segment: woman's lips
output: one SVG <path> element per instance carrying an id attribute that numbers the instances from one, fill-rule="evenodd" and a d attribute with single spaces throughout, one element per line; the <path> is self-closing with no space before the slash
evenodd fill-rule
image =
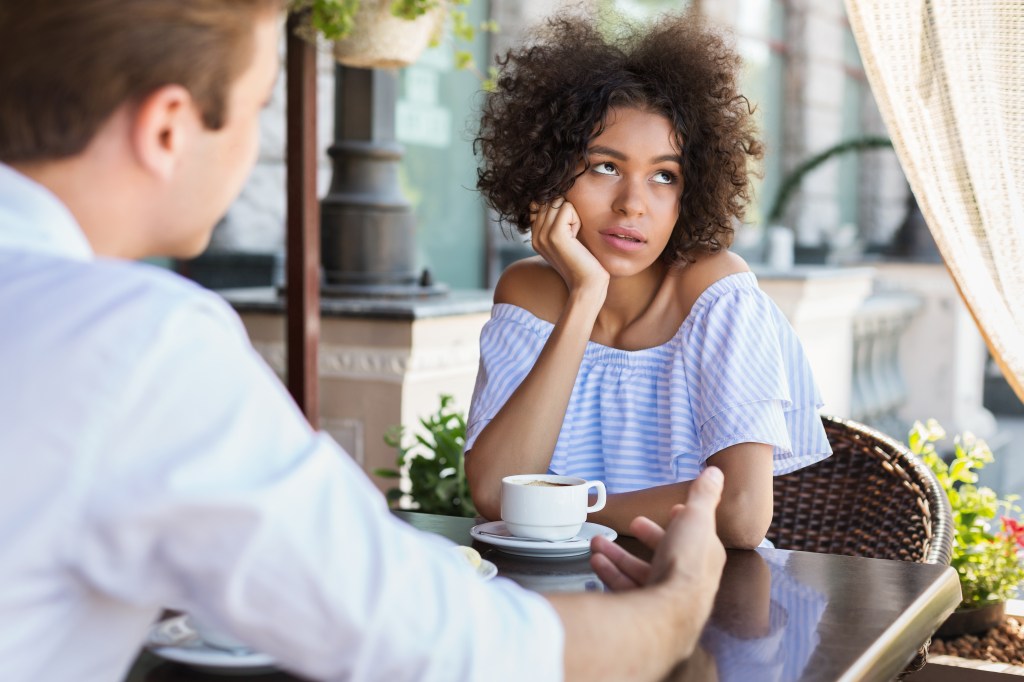
<path id="1" fill-rule="evenodd" d="M 600 232 L 601 237 L 606 243 L 614 248 L 625 251 L 633 251 L 641 249 L 645 246 L 646 242 L 641 232 L 631 228 L 617 227 L 604 230 Z"/>

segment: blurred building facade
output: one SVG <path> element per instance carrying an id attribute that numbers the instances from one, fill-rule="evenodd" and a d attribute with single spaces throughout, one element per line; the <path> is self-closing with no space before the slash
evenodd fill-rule
<path id="1" fill-rule="evenodd" d="M 755 203 L 737 234 L 737 249 L 754 262 L 762 260 L 767 246 L 765 216 L 787 172 L 815 153 L 841 141 L 886 133 L 866 83 L 841 0 L 589 0 L 590 4 L 614 7 L 626 16 L 642 19 L 696 3 L 700 11 L 732 34 L 746 65 L 743 90 L 756 108 L 768 150 Z M 402 189 L 413 205 L 418 220 L 417 247 L 420 264 L 433 270 L 436 279 L 458 289 L 492 286 L 504 262 L 522 253 L 516 240 L 507 240 L 491 222 L 475 188 L 476 164 L 471 145 L 481 93 L 478 75 L 455 69 L 449 44 L 428 51 L 416 64 L 400 71 L 401 87 L 396 110 L 397 136 L 407 151 L 402 166 Z M 890 242 L 907 215 L 908 188 L 892 150 L 848 153 L 806 175 L 780 221 L 795 231 L 798 261 L 840 263 L 856 262 L 864 252 L 879 251 Z M 263 138 L 259 162 L 242 195 L 215 232 L 210 253 L 278 254 L 283 250 L 284 200 L 284 78 L 263 118 Z M 473 20 L 494 18 L 502 29 L 496 36 L 481 32 L 472 47 L 478 64 L 485 64 L 519 40 L 526 29 L 566 3 L 552 0 L 478 0 L 470 5 Z M 321 156 L 320 188 L 325 192 L 331 170 L 325 150 L 330 143 L 333 114 L 333 62 L 323 48 L 319 68 L 319 124 Z"/>
<path id="2" fill-rule="evenodd" d="M 767 151 L 754 202 L 733 248 L 751 262 L 768 294 L 774 296 L 800 332 L 826 394 L 826 410 L 872 423 L 898 437 L 912 419 L 940 418 L 950 431 L 968 429 L 990 436 L 996 425 L 981 403 L 985 348 L 943 267 L 926 248 L 905 250 L 899 259 L 886 258 L 901 244 L 927 243 L 927 229 L 914 214 L 908 186 L 891 148 L 838 155 L 804 176 L 776 225 L 768 225 L 767 214 L 789 173 L 808 158 L 840 142 L 887 134 L 868 87 L 841 0 L 586 0 L 639 20 L 692 5 L 732 35 L 745 63 L 742 89 L 757 109 Z M 397 138 L 405 147 L 399 182 L 417 217 L 416 242 L 418 265 L 454 290 L 488 290 L 509 261 L 531 253 L 520 239 L 506 239 L 475 191 L 476 167 L 472 144 L 482 91 L 479 74 L 455 69 L 450 44 L 429 50 L 415 65 L 401 70 L 396 115 Z M 402 422 L 407 426 L 436 407 L 435 391 L 449 392 L 465 408 L 472 388 L 475 338 L 487 314 L 479 312 L 458 318 L 451 331 L 418 332 L 415 320 L 399 335 L 439 339 L 426 353 L 399 345 L 390 353 L 410 360 L 374 360 L 374 325 L 360 332 L 356 351 L 342 349 L 347 332 L 337 331 L 338 348 L 328 350 L 333 380 L 389 381 L 388 401 L 401 401 L 410 376 L 419 372 L 417 401 L 391 413 L 376 411 L 372 424 L 346 405 L 353 400 L 327 396 L 321 403 L 340 406 L 323 423 L 339 425 L 338 439 L 370 469 L 392 463 L 379 449 L 382 424 Z M 280 284 L 284 236 L 284 78 L 264 116 L 261 156 L 250 182 L 215 232 L 209 253 L 182 268 L 198 272 L 204 259 L 220 274 L 231 260 L 247 259 L 250 268 L 240 279 L 222 276 L 223 286 Z M 469 6 L 473 22 L 494 18 L 502 29 L 495 35 L 480 33 L 472 48 L 477 64 L 486 64 L 520 40 L 526 29 L 566 3 L 553 0 L 476 0 Z M 334 64 L 325 48 L 319 61 L 319 146 L 324 151 L 332 140 Z M 283 345 L 270 319 L 249 320 L 257 345 L 280 371 Z M 323 151 L 318 182 L 322 196 L 330 181 L 330 163 Z M 456 369 L 445 369 L 444 346 L 460 348 Z M 782 228 L 789 240 L 772 241 L 770 228 Z M 339 396 L 366 386 L 337 384 Z M 792 253 L 772 253 L 781 244 Z M 797 264 L 779 271 L 779 262 Z"/>

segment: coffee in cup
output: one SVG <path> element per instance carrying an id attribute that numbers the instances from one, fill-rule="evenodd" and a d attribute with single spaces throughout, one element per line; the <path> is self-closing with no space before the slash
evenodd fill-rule
<path id="1" fill-rule="evenodd" d="M 588 513 L 602 509 L 606 502 L 606 489 L 602 481 L 590 481 L 577 477 L 543 474 L 526 474 L 502 478 L 501 507 L 501 517 L 509 533 L 518 537 L 547 540 L 569 540 L 577 535 L 586 519 Z M 589 492 L 593 488 L 597 493 L 597 499 L 593 505 L 589 505 Z"/>

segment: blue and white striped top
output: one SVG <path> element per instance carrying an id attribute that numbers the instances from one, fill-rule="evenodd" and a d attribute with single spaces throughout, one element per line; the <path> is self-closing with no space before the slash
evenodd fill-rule
<path id="1" fill-rule="evenodd" d="M 602 480 L 611 494 L 694 479 L 714 453 L 737 443 L 756 442 L 774 445 L 774 474 L 786 474 L 832 454 L 817 411 L 822 403 L 807 360 L 795 331 L 772 300 L 758 288 L 756 277 L 747 271 L 722 278 L 703 291 L 674 337 L 663 345 L 630 352 L 588 342 L 549 468 L 552 473 Z M 496 304 L 481 334 L 481 361 L 467 422 L 466 451 L 527 375 L 553 330 L 553 325 L 512 304 Z"/>

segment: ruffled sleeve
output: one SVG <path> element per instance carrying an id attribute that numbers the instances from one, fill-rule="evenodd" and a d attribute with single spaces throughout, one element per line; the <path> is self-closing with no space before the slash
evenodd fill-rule
<path id="1" fill-rule="evenodd" d="M 492 311 L 492 317 L 482 328 L 480 340 L 480 362 L 467 421 L 467 429 L 464 450 L 469 451 L 482 430 L 509 399 L 533 367 L 551 331 L 551 325 L 530 315 L 527 311 L 509 304 L 496 304 Z"/>
<path id="2" fill-rule="evenodd" d="M 702 306 L 693 312 L 693 327 L 684 352 L 686 376 L 700 448 L 701 466 L 715 453 L 738 443 L 753 442 L 773 445 L 774 475 L 788 473 L 830 456 L 831 450 L 817 411 L 822 404 L 808 361 L 794 330 L 771 299 L 755 286 L 728 291 L 698 302 Z"/>

